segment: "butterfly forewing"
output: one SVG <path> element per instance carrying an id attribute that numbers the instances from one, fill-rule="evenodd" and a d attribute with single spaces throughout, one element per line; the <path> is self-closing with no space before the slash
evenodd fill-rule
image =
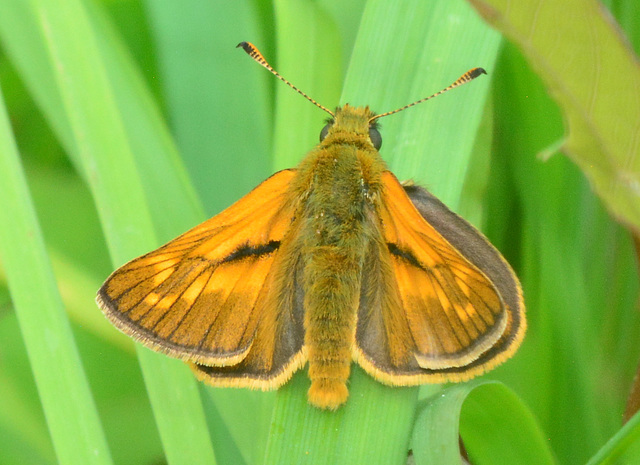
<path id="1" fill-rule="evenodd" d="M 111 275 L 98 293 L 98 300 L 104 312 L 116 326 L 149 347 L 166 352 L 174 357 L 207 365 L 233 365 L 242 361 L 250 350 L 264 314 L 263 310 L 274 297 L 269 297 L 269 292 L 275 292 L 273 267 L 281 245 L 290 231 L 294 215 L 294 206 L 287 203 L 286 193 L 294 171 L 287 170 L 277 173 L 229 208 L 160 248 L 126 264 Z"/>

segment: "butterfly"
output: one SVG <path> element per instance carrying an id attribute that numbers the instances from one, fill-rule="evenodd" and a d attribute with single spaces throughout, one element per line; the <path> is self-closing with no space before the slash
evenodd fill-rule
<path id="1" fill-rule="evenodd" d="M 283 386 L 297 370 L 308 364 L 308 402 L 322 409 L 335 409 L 347 401 L 351 365 L 353 360 L 375 379 L 392 387 L 466 380 L 488 370 L 512 356 L 523 339 L 526 325 L 521 285 L 508 263 L 481 233 L 420 186 L 400 183 L 379 155 L 381 141 L 376 119 L 400 111 L 474 79 L 485 71 L 475 67 L 442 91 L 394 111 L 377 115 L 367 108 L 344 105 L 332 113 L 281 77 L 250 42 L 239 44 L 252 58 L 331 116 L 318 143 L 296 168 L 277 172 L 227 209 L 161 247 L 123 265 L 107 278 L 95 299 L 109 320 L 119 329 L 149 348 L 188 362 L 198 378 L 214 386 L 241 387 L 269 390 Z"/>

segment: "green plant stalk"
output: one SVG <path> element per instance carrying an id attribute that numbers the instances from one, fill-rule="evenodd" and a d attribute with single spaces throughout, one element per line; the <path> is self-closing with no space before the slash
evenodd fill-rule
<path id="1" fill-rule="evenodd" d="M 0 95 L 0 253 L 6 272 L 16 312 L 58 461 L 62 464 L 90 463 L 107 465 L 113 463 L 69 323 L 56 284 L 24 175 L 21 169 L 17 149 L 14 142 L 4 104 Z"/>
<path id="2" fill-rule="evenodd" d="M 586 465 L 632 465 L 638 462 L 640 455 L 640 415 L 636 414 L 589 460 Z"/>
<path id="3" fill-rule="evenodd" d="M 55 76 L 80 158 L 83 173 L 87 176 L 100 216 L 114 264 L 119 264 L 157 245 L 148 206 L 129 142 L 124 129 L 123 117 L 108 77 L 89 17 L 81 2 L 74 0 L 53 1 L 47 0 L 32 0 L 33 11 L 37 12 L 40 25 L 47 42 L 49 57 L 56 72 Z M 168 460 L 172 464 L 215 463 L 204 417 L 195 381 L 182 364 L 139 347 L 138 352 L 155 416 Z"/>

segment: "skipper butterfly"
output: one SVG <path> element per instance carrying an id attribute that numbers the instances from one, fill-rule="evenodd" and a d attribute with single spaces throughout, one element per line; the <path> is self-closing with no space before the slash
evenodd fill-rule
<path id="1" fill-rule="evenodd" d="M 507 262 L 482 234 L 420 186 L 400 184 L 378 153 L 382 141 L 376 125 L 378 119 L 422 102 L 484 74 L 481 68 L 472 69 L 442 91 L 399 109 L 379 115 L 368 109 L 344 105 L 332 113 L 278 75 L 251 43 L 239 44 L 253 59 L 331 116 L 318 144 L 297 167 L 274 174 L 226 210 L 157 249 L 127 263 L 113 273 L 98 292 L 97 301 L 111 323 L 146 346 L 189 363 L 199 378 L 214 386 L 246 387 L 267 390 L 278 388 L 308 362 L 310 383 L 308 401 L 318 408 L 335 409 L 348 400 L 347 382 L 353 360 L 380 383 L 397 386 L 467 380 L 488 370 L 510 357 L 522 341 L 526 324 L 520 283 Z"/>

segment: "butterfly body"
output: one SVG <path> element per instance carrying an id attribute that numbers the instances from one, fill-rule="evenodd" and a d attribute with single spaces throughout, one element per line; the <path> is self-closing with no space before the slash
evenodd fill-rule
<path id="1" fill-rule="evenodd" d="M 309 153 L 298 169 L 298 178 L 291 182 L 298 190 L 297 194 L 302 200 L 298 210 L 303 224 L 300 237 L 303 268 L 305 345 L 309 362 L 309 375 L 312 384 L 308 395 L 316 406 L 334 408 L 346 400 L 348 393 L 346 385 L 352 361 L 361 286 L 362 269 L 369 243 L 376 228 L 376 199 L 380 199 L 381 178 L 385 165 L 369 138 L 369 118 L 374 115 L 367 109 L 346 106 L 337 110 L 335 119 L 322 143 Z"/>
<path id="2" fill-rule="evenodd" d="M 164 245 L 117 268 L 98 291 L 97 302 L 114 325 L 143 344 L 189 363 L 198 377 L 213 386 L 276 389 L 308 362 L 310 379 L 309 402 L 319 408 L 336 409 L 348 399 L 347 384 L 353 360 L 378 381 L 395 386 L 460 381 L 479 375 L 510 357 L 521 343 L 526 326 L 520 285 L 509 265 L 483 235 L 425 190 L 415 185 L 402 185 L 387 168 L 378 151 L 382 140 L 374 124 L 377 117 L 368 109 L 346 105 L 337 109 L 322 133 L 320 144 L 310 151 L 297 168 L 277 172 L 229 208 Z M 242 43 L 244 50 L 265 67 L 273 71 L 252 44 Z M 484 70 L 475 69 L 462 76 L 449 89 L 475 78 Z"/>

